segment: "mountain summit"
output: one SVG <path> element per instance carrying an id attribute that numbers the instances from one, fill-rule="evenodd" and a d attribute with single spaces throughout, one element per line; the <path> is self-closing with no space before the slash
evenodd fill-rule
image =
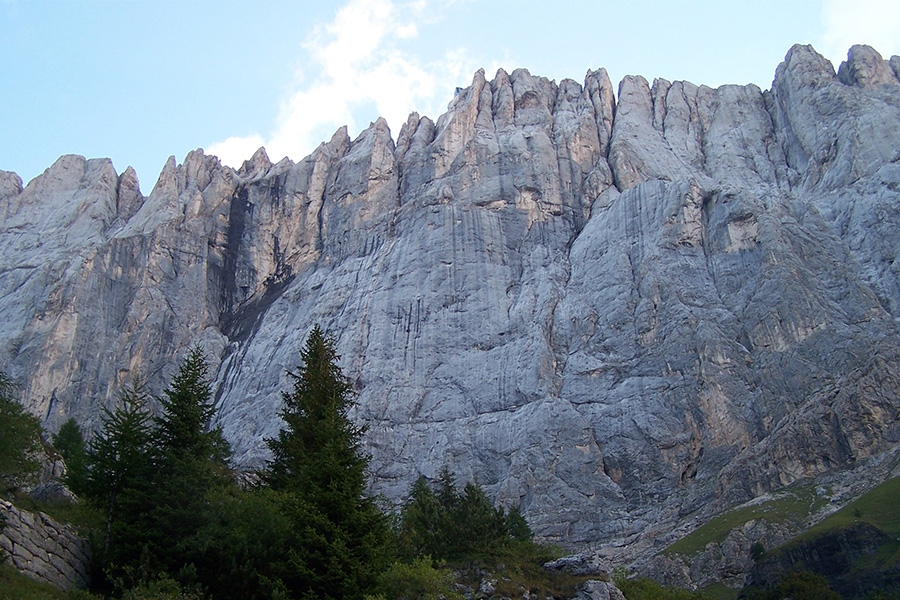
<path id="1" fill-rule="evenodd" d="M 219 423 L 243 467 L 259 466 L 280 426 L 281 397 L 303 341 L 315 323 L 336 337 L 342 368 L 359 394 L 354 420 L 366 424 L 374 491 L 400 501 L 418 476 L 434 477 L 446 465 L 462 481 L 475 480 L 503 504 L 520 507 L 537 534 L 575 548 L 616 545 L 633 557 L 673 537 L 677 523 L 698 523 L 732 506 L 802 480 L 853 469 L 872 486 L 884 477 L 900 443 L 900 56 L 885 60 L 869 47 L 855 45 L 838 71 L 810 46 L 793 46 L 777 69 L 771 90 L 625 77 L 616 94 L 604 68 L 588 72 L 583 83 L 546 80 L 521 69 L 487 78 L 480 70 L 437 121 L 413 113 L 394 139 L 381 118 L 352 141 L 343 128 L 303 161 L 272 164 L 262 149 L 236 171 L 198 150 L 179 163 L 170 158 L 149 196 L 142 195 L 132 169 L 117 175 L 109 160 L 64 156 L 25 187 L 14 173 L 0 172 L 0 362 L 19 384 L 23 401 L 52 430 L 72 416 L 91 429 L 125 382 L 140 373 L 158 393 L 184 353 L 199 344 L 212 364 Z"/>

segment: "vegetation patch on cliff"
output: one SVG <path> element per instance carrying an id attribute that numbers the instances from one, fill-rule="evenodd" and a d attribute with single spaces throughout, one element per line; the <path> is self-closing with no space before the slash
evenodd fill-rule
<path id="1" fill-rule="evenodd" d="M 725 540 L 729 532 L 755 519 L 763 519 L 773 523 L 802 522 L 826 505 L 828 501 L 827 495 L 819 493 L 815 485 L 805 484 L 788 488 L 767 500 L 742 506 L 722 514 L 714 518 L 671 545 L 664 552 L 669 556 L 678 554 L 686 556 L 691 556 L 701 551 L 710 543 L 720 543 Z"/>

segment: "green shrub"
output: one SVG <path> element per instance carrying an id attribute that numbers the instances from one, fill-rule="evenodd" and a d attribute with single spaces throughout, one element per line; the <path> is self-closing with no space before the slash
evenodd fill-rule
<path id="1" fill-rule="evenodd" d="M 755 542 L 751 547 L 750 551 L 751 557 L 754 561 L 754 562 L 758 562 L 764 558 L 766 554 L 765 546 L 760 542 Z"/>
<path id="2" fill-rule="evenodd" d="M 166 576 L 163 576 L 156 580 L 142 584 L 132 589 L 125 591 L 122 595 L 122 600 L 202 600 L 203 595 L 197 592 L 186 591 L 182 589 L 181 585 L 174 580 Z"/>
<path id="3" fill-rule="evenodd" d="M 379 578 L 377 590 L 379 596 L 387 600 L 447 600 L 462 599 L 462 595 L 454 590 L 454 575 L 449 569 L 433 567 L 431 558 L 427 556 L 415 559 L 412 563 L 396 562 Z"/>

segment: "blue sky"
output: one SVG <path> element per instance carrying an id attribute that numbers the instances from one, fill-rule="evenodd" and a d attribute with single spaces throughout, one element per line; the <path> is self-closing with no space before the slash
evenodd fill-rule
<path id="1" fill-rule="evenodd" d="M 869 43 L 885 57 L 900 53 L 900 3 L 895 0 L 601 1 L 532 2 L 528 0 L 349 0 L 342 2 L 254 0 L 0 0 L 0 169 L 16 172 L 27 182 L 66 153 L 112 158 L 118 172 L 134 165 L 144 193 L 149 193 L 169 154 L 180 162 L 190 150 L 201 147 L 235 166 L 263 144 L 274 161 L 286 155 L 298 161 L 345 123 L 353 137 L 379 115 L 386 117 L 395 135 L 411 110 L 436 118 L 444 111 L 455 87 L 468 85 L 475 70 L 483 67 L 490 79 L 500 66 L 510 71 L 519 67 L 558 81 L 567 77 L 582 82 L 586 70 L 606 67 L 615 85 L 627 73 L 711 85 L 754 83 L 768 90 L 776 67 L 793 43 L 811 43 L 837 66 L 853 43 Z"/>

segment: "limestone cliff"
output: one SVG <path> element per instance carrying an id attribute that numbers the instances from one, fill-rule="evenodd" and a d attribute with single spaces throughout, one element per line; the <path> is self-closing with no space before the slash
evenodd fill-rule
<path id="1" fill-rule="evenodd" d="M 220 423 L 244 466 L 258 465 L 266 457 L 263 439 L 279 430 L 280 393 L 308 330 L 317 322 L 337 337 L 343 368 L 359 392 L 355 419 L 366 424 L 374 490 L 400 500 L 414 479 L 448 466 L 463 480 L 475 479 L 504 504 L 520 506 L 537 533 L 572 546 L 620 544 L 633 556 L 669 539 L 674 523 L 707 517 L 729 506 L 803 478 L 858 465 L 900 444 L 900 259 L 900 59 L 883 60 L 871 47 L 855 46 L 837 71 L 809 46 L 794 46 L 777 69 L 769 92 L 752 85 L 711 87 L 626 76 L 616 94 L 604 69 L 588 72 L 583 84 L 501 71 L 489 82 L 480 70 L 437 121 L 413 113 L 395 137 L 380 119 L 352 141 L 343 129 L 301 162 L 272 164 L 262 149 L 236 171 L 200 151 L 167 163 L 150 195 L 143 197 L 132 169 L 118 176 L 109 161 L 65 156 L 25 187 L 15 174 L 0 172 L 0 361 L 21 386 L 26 405 L 52 429 L 72 415 L 91 428 L 123 382 L 139 372 L 159 391 L 188 347 L 200 343 L 212 361 Z"/>

